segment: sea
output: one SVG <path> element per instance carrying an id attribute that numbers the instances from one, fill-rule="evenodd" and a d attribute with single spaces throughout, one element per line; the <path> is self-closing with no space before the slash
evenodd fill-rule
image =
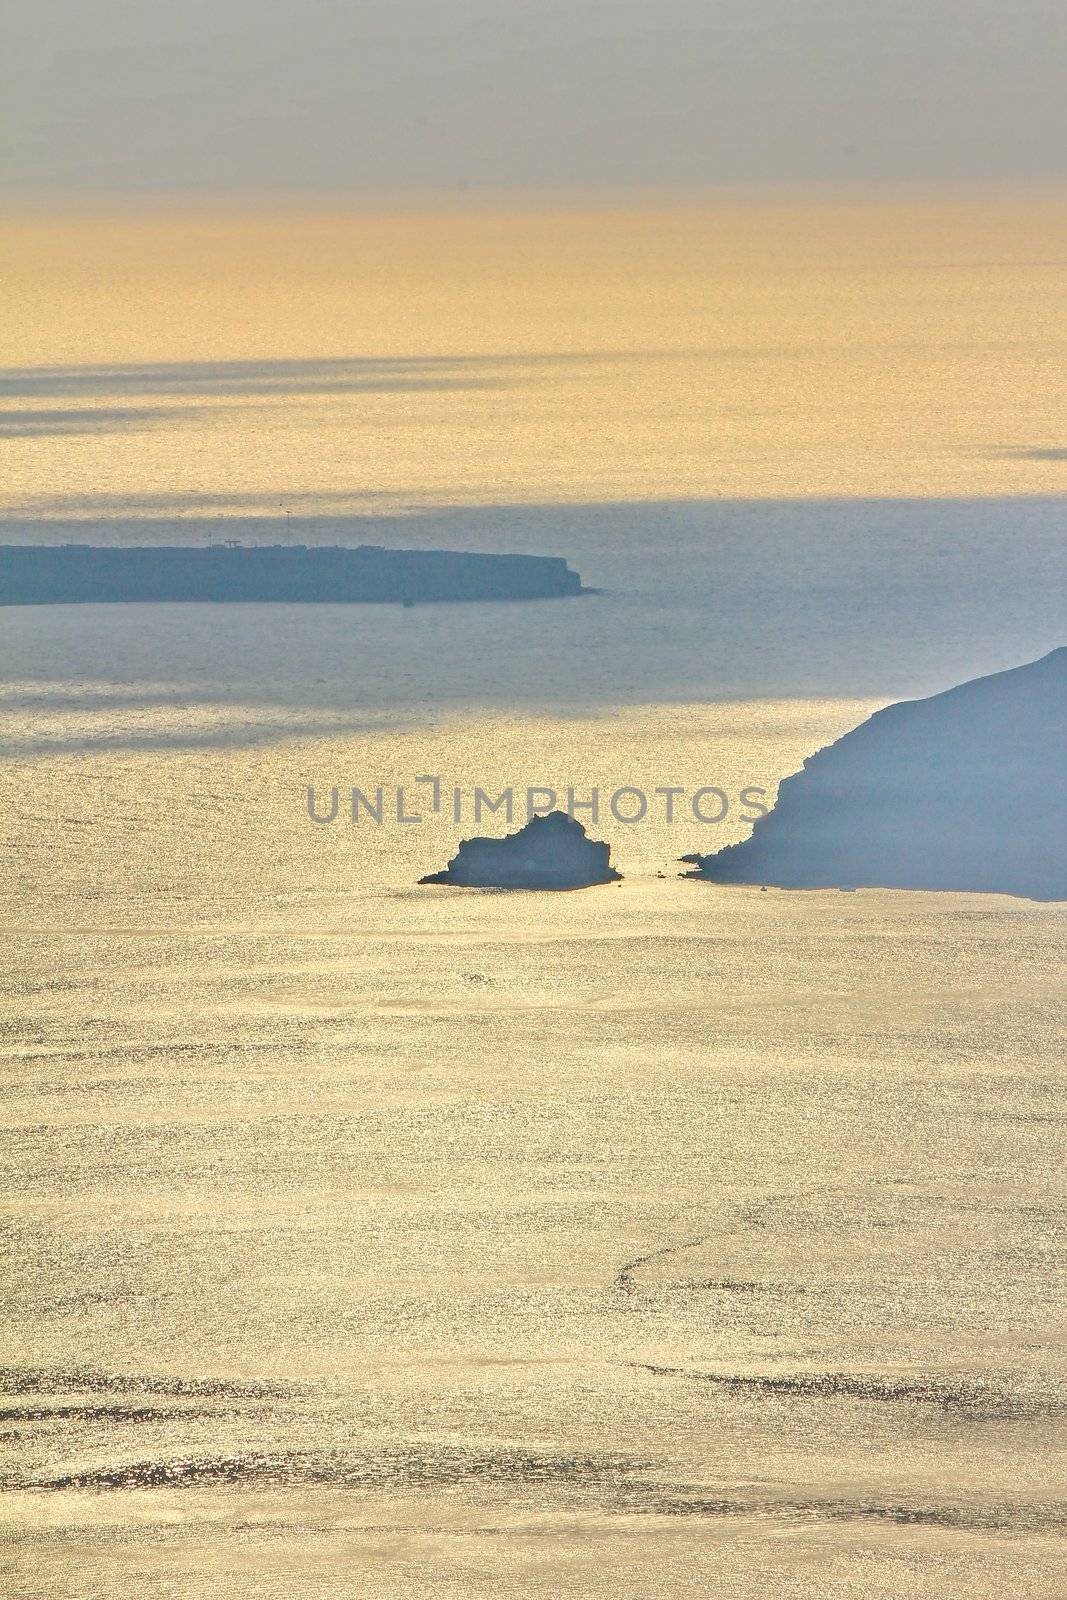
<path id="1" fill-rule="evenodd" d="M 470 605 L 85 605 L 0 610 L 0 1166 L 3 1170 L 0 1575 L 13 1600 L 456 1600 L 479 1596 L 758 1600 L 1062 1600 L 1067 1539 L 1067 1363 L 1064 1359 L 1064 906 L 983 895 L 722 888 L 686 878 L 681 858 L 743 838 L 784 775 L 881 706 L 1035 659 L 1065 641 L 1064 194 L 965 188 L 952 191 L 175 198 L 24 205 L 2 223 L 7 326 L 0 382 L 0 542 L 357 544 L 560 554 L 593 592 L 561 600 Z M 474 834 L 526 819 L 527 790 L 549 791 L 610 847 L 623 882 L 572 893 L 474 891 L 419 885 Z M 1019 794 L 1020 817 L 1058 797 Z"/>

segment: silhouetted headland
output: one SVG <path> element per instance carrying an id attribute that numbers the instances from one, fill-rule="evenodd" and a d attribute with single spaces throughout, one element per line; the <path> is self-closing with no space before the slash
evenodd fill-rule
<path id="1" fill-rule="evenodd" d="M 377 546 L 244 546 L 233 542 L 211 546 L 129 547 L 0 545 L 0 605 L 164 601 L 215 602 L 380 602 L 411 605 L 435 602 L 543 599 L 584 593 L 579 575 L 561 557 L 382 548 Z"/>
<path id="2" fill-rule="evenodd" d="M 783 781 L 775 809 L 756 822 L 750 839 L 708 856 L 684 858 L 697 864 L 692 876 L 719 883 L 767 884 L 784 887 L 882 887 L 1007 893 L 1036 900 L 1067 899 L 1067 646 L 1027 665 L 974 680 L 924 700 L 892 704 L 805 762 L 802 771 Z"/>
<path id="3" fill-rule="evenodd" d="M 557 811 L 535 816 L 514 834 L 501 838 L 478 837 L 462 841 L 458 852 L 444 871 L 422 878 L 421 883 L 479 887 L 535 889 L 573 889 L 619 881 L 622 875 L 610 866 L 610 845 L 587 838 L 584 827 L 567 813 Z"/>

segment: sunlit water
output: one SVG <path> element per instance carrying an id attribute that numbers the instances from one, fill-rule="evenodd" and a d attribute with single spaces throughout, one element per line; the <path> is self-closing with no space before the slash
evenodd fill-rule
<path id="1" fill-rule="evenodd" d="M 1064 241 L 1056 202 L 971 199 L 891 206 L 714 204 L 629 208 L 21 222 L 9 231 L 17 321 L 3 380 L 6 538 L 357 540 L 559 552 L 605 592 L 561 603 L 459 607 L 67 607 L 0 612 L 6 1362 L 2 1433 L 7 1592 L 24 1597 L 445 1595 L 1056 1596 L 1064 1554 L 1062 909 L 998 897 L 726 891 L 678 879 L 677 857 L 741 837 L 740 789 L 765 788 L 886 700 L 1035 657 L 1061 642 L 1062 445 L 1052 288 Z M 519 895 L 418 888 L 470 831 L 473 787 L 574 789 L 717 785 L 732 801 L 724 822 L 597 819 L 625 882 L 577 894 Z M 345 789 L 404 790 L 421 823 L 347 821 Z M 425 773 L 467 797 L 460 823 L 419 803 Z M 343 796 L 335 824 L 308 819 L 307 787 Z"/>

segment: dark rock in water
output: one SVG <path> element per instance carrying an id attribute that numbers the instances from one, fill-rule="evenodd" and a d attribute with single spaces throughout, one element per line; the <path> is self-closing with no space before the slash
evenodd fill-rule
<path id="1" fill-rule="evenodd" d="M 879 887 L 1008 893 L 1037 900 L 1067 899 L 1067 648 L 1060 648 L 1034 663 L 969 682 L 927 699 L 891 705 L 806 761 L 802 771 L 783 781 L 775 809 L 756 822 L 750 839 L 703 858 L 690 876 L 720 883 L 769 884 L 784 887 Z"/>
<path id="2" fill-rule="evenodd" d="M 458 852 L 444 871 L 422 878 L 421 883 L 481 887 L 537 889 L 572 889 L 619 881 L 622 876 L 610 866 L 610 845 L 586 838 L 584 827 L 568 814 L 558 811 L 534 817 L 516 833 L 502 838 L 480 837 L 462 841 Z"/>

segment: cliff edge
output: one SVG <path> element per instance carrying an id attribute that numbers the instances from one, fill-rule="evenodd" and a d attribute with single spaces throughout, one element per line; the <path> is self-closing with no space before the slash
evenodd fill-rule
<path id="1" fill-rule="evenodd" d="M 1037 900 L 1067 899 L 1067 646 L 1032 663 L 965 683 L 926 699 L 892 704 L 805 761 L 802 771 L 782 781 L 775 809 L 757 822 L 749 839 L 697 860 L 693 877 L 719 883 L 769 884 L 784 887 L 881 887 L 1006 893 Z"/>

